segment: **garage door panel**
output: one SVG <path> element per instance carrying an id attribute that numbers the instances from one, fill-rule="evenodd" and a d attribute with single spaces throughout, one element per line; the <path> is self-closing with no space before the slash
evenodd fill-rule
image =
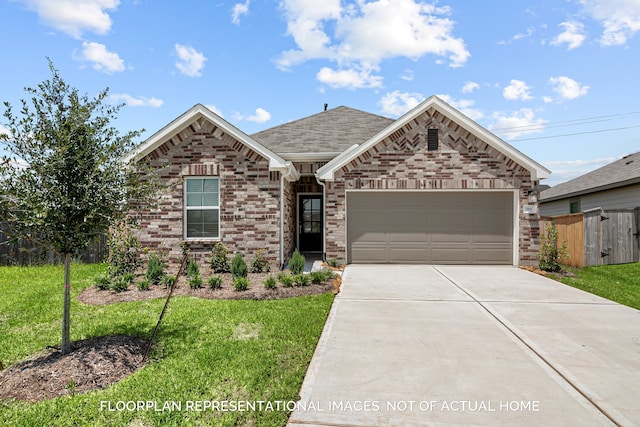
<path id="1" fill-rule="evenodd" d="M 347 193 L 347 262 L 426 263 L 449 264 L 511 264 L 513 255 L 513 207 L 514 199 L 513 192 L 404 192 L 400 191 L 386 192 L 362 192 Z"/>

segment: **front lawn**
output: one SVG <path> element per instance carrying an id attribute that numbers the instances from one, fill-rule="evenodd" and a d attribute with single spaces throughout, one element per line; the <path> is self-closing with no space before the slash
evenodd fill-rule
<path id="1" fill-rule="evenodd" d="M 333 300 L 333 294 L 327 293 L 280 300 L 209 300 L 191 297 L 174 297 L 165 316 L 150 362 L 140 370 L 116 384 L 105 389 L 83 394 L 73 394 L 36 403 L 0 400 L 0 425 L 132 425 L 141 426 L 164 425 L 237 425 L 284 426 L 290 413 L 278 403 L 296 401 L 301 384 Z M 40 267 L 0 267 L 0 361 L 5 368 L 49 346 L 60 346 L 63 290 L 63 267 L 44 266 Z M 105 271 L 106 265 L 72 265 L 71 337 L 73 341 L 99 336 L 121 334 L 149 338 L 164 304 L 160 299 L 95 306 L 83 304 L 76 298 L 82 290 L 93 285 L 94 278 Z M 205 409 L 210 403 L 242 405 L 261 401 L 273 403 L 274 407 L 256 411 L 241 407 L 228 411 Z M 151 403 L 143 409 L 131 407 L 141 401 Z M 171 408 L 161 411 L 167 403 Z M 51 375 L 65 375 L 62 371 Z"/>
<path id="2" fill-rule="evenodd" d="M 631 264 L 608 265 L 588 267 L 577 269 L 570 269 L 577 277 L 561 277 L 559 280 L 566 284 L 600 296 L 619 303 L 638 309 L 640 309 L 640 263 L 629 263 Z"/>

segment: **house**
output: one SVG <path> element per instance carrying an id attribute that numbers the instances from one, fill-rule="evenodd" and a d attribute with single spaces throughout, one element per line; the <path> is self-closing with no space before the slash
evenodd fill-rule
<path id="1" fill-rule="evenodd" d="M 542 216 L 554 216 L 587 211 L 595 208 L 612 209 L 619 209 L 640 207 L 640 152 L 631 154 L 591 172 L 545 190 L 540 193 L 540 210 Z"/>
<path id="2" fill-rule="evenodd" d="M 295 248 L 320 257 L 351 263 L 532 264 L 537 256 L 539 229 L 537 209 L 529 205 L 529 196 L 550 172 L 434 95 L 396 120 L 345 107 L 331 109 L 248 136 L 204 106 L 196 105 L 145 141 L 130 156 L 155 168 L 165 187 L 157 206 L 142 212 L 140 238 L 143 245 L 168 251 L 173 258 L 178 258 L 183 240 L 193 253 L 207 258 L 215 242 L 222 241 L 231 253 L 240 252 L 249 258 L 257 249 L 265 249 L 273 262 L 283 265 Z"/>

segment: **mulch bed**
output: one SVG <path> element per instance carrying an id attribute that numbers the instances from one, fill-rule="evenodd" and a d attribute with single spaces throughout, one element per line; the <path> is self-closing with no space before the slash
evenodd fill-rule
<path id="1" fill-rule="evenodd" d="M 72 343 L 72 351 L 63 357 L 59 349 L 49 348 L 26 360 L 0 371 L 0 399 L 14 399 L 33 402 L 65 395 L 83 393 L 106 387 L 133 373 L 144 365 L 143 355 L 148 344 L 147 340 L 137 337 L 114 335 L 83 340 Z M 233 288 L 231 275 L 223 275 L 222 289 L 213 290 L 208 288 L 205 281 L 204 287 L 199 289 L 190 289 L 184 277 L 180 278 L 172 296 L 190 296 L 211 299 L 249 299 L 254 300 L 277 299 L 324 293 L 337 290 L 332 283 L 295 287 L 282 287 L 279 283 L 276 289 L 271 290 L 264 288 L 263 283 L 268 274 L 249 274 L 250 288 L 245 291 L 237 291 Z M 170 291 L 163 286 L 151 286 L 149 290 L 141 291 L 134 286 L 123 292 L 100 290 L 94 286 L 80 293 L 78 300 L 87 304 L 97 305 L 162 298 L 166 298 Z"/>
<path id="2" fill-rule="evenodd" d="M 148 341 L 137 337 L 114 335 L 73 342 L 71 352 L 63 356 L 58 349 L 49 349 L 32 358 L 18 363 L 0 372 L 0 399 L 14 399 L 33 402 L 75 393 L 82 393 L 108 386 L 133 373 L 144 365 L 143 357 Z"/>

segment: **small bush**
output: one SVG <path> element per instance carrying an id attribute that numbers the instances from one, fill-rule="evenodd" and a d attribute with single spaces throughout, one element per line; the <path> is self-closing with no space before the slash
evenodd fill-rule
<path id="1" fill-rule="evenodd" d="M 302 274 L 304 271 L 306 261 L 304 256 L 300 254 L 299 250 L 295 250 L 289 262 L 288 267 L 294 275 Z"/>
<path id="2" fill-rule="evenodd" d="M 190 288 L 193 289 L 200 289 L 202 286 L 203 281 L 199 273 L 198 275 L 188 276 L 188 283 Z"/>
<path id="3" fill-rule="evenodd" d="M 255 254 L 254 258 L 251 263 L 251 273 L 257 273 L 270 272 L 270 263 L 266 256 L 267 251 L 264 249 L 259 249 Z"/>
<path id="4" fill-rule="evenodd" d="M 149 290 L 150 285 L 150 281 L 146 279 L 143 280 L 138 282 L 136 286 L 137 286 L 138 290 L 143 291 Z"/>
<path id="5" fill-rule="evenodd" d="M 339 263 L 338 263 L 337 259 L 333 258 L 327 261 L 328 266 L 332 268 L 337 268 L 339 267 Z"/>
<path id="6" fill-rule="evenodd" d="M 112 282 L 111 289 L 116 292 L 122 292 L 127 291 L 130 283 L 131 283 L 128 279 L 123 277 L 115 278 Z"/>
<path id="7" fill-rule="evenodd" d="M 285 287 L 292 287 L 294 283 L 293 277 L 289 274 L 285 272 L 282 272 L 278 274 L 278 281 Z"/>
<path id="8" fill-rule="evenodd" d="M 222 277 L 218 276 L 213 276 L 209 278 L 208 283 L 209 288 L 214 290 L 219 289 L 221 289 L 222 285 Z"/>
<path id="9" fill-rule="evenodd" d="M 228 251 L 225 245 L 221 242 L 217 242 L 214 246 L 211 257 L 211 266 L 212 270 L 216 273 L 226 273 L 230 271 L 230 266 L 228 256 Z"/>
<path id="10" fill-rule="evenodd" d="M 200 274 L 199 266 L 198 265 L 194 258 L 189 258 L 185 271 L 185 272 L 188 278 L 189 277 L 199 276 Z"/>
<path id="11" fill-rule="evenodd" d="M 308 286 L 310 278 L 309 275 L 302 273 L 303 274 L 298 274 L 293 276 L 293 280 L 295 285 L 298 286 Z"/>
<path id="12" fill-rule="evenodd" d="M 100 290 L 107 290 L 111 289 L 112 283 L 111 284 L 111 279 L 107 276 L 101 276 L 96 279 L 96 287 Z"/>
<path id="13" fill-rule="evenodd" d="M 147 266 L 147 270 L 145 276 L 146 280 L 151 284 L 158 285 L 162 279 L 164 275 L 164 263 L 160 255 L 156 252 L 152 252 L 149 254 L 149 258 Z"/>
<path id="14" fill-rule="evenodd" d="M 234 278 L 246 278 L 248 273 L 247 265 L 243 258 L 242 254 L 238 253 L 233 257 L 231 265 L 231 272 Z"/>
<path id="15" fill-rule="evenodd" d="M 321 284 L 331 279 L 334 275 L 331 271 L 327 270 L 318 270 L 320 271 L 315 271 L 310 273 L 310 277 L 311 283 L 316 284 Z"/>
<path id="16" fill-rule="evenodd" d="M 140 255 L 142 248 L 140 243 L 133 230 L 133 225 L 125 221 L 121 221 L 109 229 L 107 245 L 109 250 L 109 255 L 108 259 L 109 267 L 109 277 L 116 278 L 128 273 L 135 273 L 142 263 Z"/>
<path id="17" fill-rule="evenodd" d="M 177 277 L 173 276 L 166 275 L 162 277 L 160 284 L 164 286 L 165 286 L 166 289 L 170 289 L 174 284 L 176 280 L 176 278 Z"/>
<path id="18" fill-rule="evenodd" d="M 134 273 L 126 273 L 121 276 L 121 278 L 129 284 L 131 284 L 134 282 L 135 278 L 135 277 Z"/>
<path id="19" fill-rule="evenodd" d="M 554 224 L 546 228 L 546 231 L 541 237 L 539 256 L 539 268 L 542 270 L 552 272 L 558 272 L 562 270 L 561 262 L 568 257 L 567 250 L 567 245 L 564 241 L 560 247 L 558 247 L 558 232 Z"/>
<path id="20" fill-rule="evenodd" d="M 247 278 L 238 276 L 233 279 L 233 285 L 236 291 L 244 291 L 248 289 L 249 287 L 249 282 Z"/>
<path id="21" fill-rule="evenodd" d="M 267 289 L 275 289 L 277 284 L 275 277 L 274 277 L 271 275 L 264 280 L 264 287 Z"/>

